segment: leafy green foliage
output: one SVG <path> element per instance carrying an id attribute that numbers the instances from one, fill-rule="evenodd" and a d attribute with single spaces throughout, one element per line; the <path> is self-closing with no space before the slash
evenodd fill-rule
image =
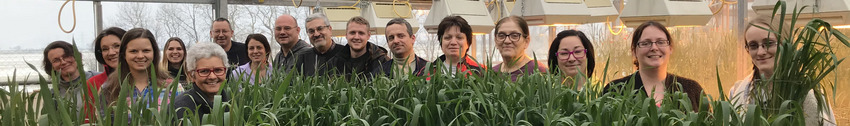
<path id="1" fill-rule="evenodd" d="M 699 108 L 691 108 L 689 98 L 682 92 L 667 93 L 660 108 L 655 105 L 655 100 L 634 90 L 626 90 L 603 94 L 602 88 L 607 79 L 597 80 L 591 79 L 582 87 L 560 85 L 563 80 L 559 75 L 540 74 L 526 75 L 513 82 L 507 77 L 492 71 L 484 71 L 481 76 L 455 77 L 438 72 L 424 77 L 408 75 L 407 79 L 397 79 L 381 76 L 368 81 L 350 81 L 342 77 L 311 77 L 301 76 L 293 72 L 288 73 L 276 72 L 252 85 L 246 79 L 234 79 L 223 84 L 220 90 L 229 93 L 231 101 L 223 102 L 220 94 L 214 97 L 212 112 L 201 119 L 200 114 L 188 111 L 184 118 L 176 119 L 176 109 L 171 108 L 173 101 L 162 104 L 144 99 L 128 103 L 125 98 L 132 93 L 132 87 L 125 79 L 116 105 L 103 108 L 95 106 L 105 114 L 92 117 L 91 122 L 97 125 L 187 125 L 191 126 L 212 125 L 449 125 L 545 125 L 619 126 L 700 125 L 804 125 L 802 110 L 799 105 L 806 91 L 813 90 L 821 95 L 826 88 L 820 86 L 822 80 L 844 59 L 838 59 L 832 52 L 828 39 L 835 37 L 848 46 L 847 38 L 844 34 L 832 29 L 828 23 L 815 18 L 802 29 L 792 33 L 796 37 L 784 37 L 780 45 L 777 72 L 772 78 L 774 88 L 766 100 L 770 102 L 735 107 L 725 94 L 716 100 L 710 96 L 702 95 Z M 51 93 L 58 90 L 47 90 L 30 94 L 20 91 L 15 80 L 6 80 L 11 82 L 9 91 L 0 90 L 0 125 L 18 126 L 29 125 L 83 125 L 85 113 L 75 107 L 77 100 L 69 97 L 60 97 Z M 59 81 L 55 75 L 48 79 L 39 74 L 40 89 L 49 89 L 48 84 L 56 87 Z M 152 83 L 154 97 L 159 97 L 159 91 L 176 92 L 178 83 L 174 82 L 165 87 L 159 87 Z M 95 104 L 102 99 L 96 97 L 83 102 Z M 78 84 L 91 90 L 84 79 Z M 721 87 L 719 73 L 717 85 Z M 819 102 L 825 102 L 825 98 L 819 98 Z M 176 94 L 165 98 L 174 99 Z M 156 74 L 151 74 L 152 79 L 156 79 Z M 74 55 L 80 62 L 79 54 Z M 745 107 L 747 111 L 738 111 Z M 780 30 L 773 33 L 784 33 Z"/>

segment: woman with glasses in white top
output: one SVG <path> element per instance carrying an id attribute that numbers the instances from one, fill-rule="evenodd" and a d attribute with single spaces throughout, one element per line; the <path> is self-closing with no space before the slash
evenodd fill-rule
<path id="1" fill-rule="evenodd" d="M 756 92 L 754 87 L 757 81 L 760 84 L 770 84 L 771 80 L 763 78 L 770 78 L 774 72 L 774 65 L 778 42 L 777 34 L 772 33 L 762 28 L 773 29 L 777 29 L 779 25 L 778 21 L 771 22 L 771 17 L 761 16 L 750 21 L 747 25 L 744 38 L 744 46 L 752 59 L 753 67 L 753 72 L 742 80 L 737 81 L 734 86 L 730 89 L 729 96 L 735 106 L 741 106 L 751 104 L 755 104 L 750 100 L 754 100 L 750 93 Z M 818 107 L 816 95 L 810 89 L 803 104 L 803 109 L 805 121 L 807 126 L 820 125 L 825 125 L 829 126 L 836 125 L 835 118 L 829 105 L 825 105 L 822 111 L 818 112 Z M 785 27 L 784 30 L 787 31 L 791 27 Z M 744 112 L 746 107 L 741 107 Z M 789 26 L 787 24 L 783 26 Z"/>

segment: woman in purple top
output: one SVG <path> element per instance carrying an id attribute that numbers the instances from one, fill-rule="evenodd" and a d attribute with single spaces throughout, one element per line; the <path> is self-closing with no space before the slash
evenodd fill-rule
<path id="1" fill-rule="evenodd" d="M 268 40 L 264 35 L 260 34 L 251 34 L 247 37 L 246 41 L 248 56 L 251 61 L 248 63 L 237 67 L 231 74 L 232 79 L 245 80 L 249 80 L 249 83 L 255 84 L 255 77 L 259 77 L 260 80 L 266 77 L 271 74 L 271 65 L 268 60 L 270 52 L 271 52 Z"/>
<path id="2" fill-rule="evenodd" d="M 502 19 L 497 23 L 494 32 L 496 40 L 495 43 L 503 59 L 503 62 L 493 66 L 492 70 L 504 73 L 510 73 L 512 81 L 516 81 L 519 76 L 531 74 L 538 72 L 546 73 L 548 71 L 548 67 L 544 64 L 534 60 L 528 56 L 525 53 L 530 41 L 528 24 L 523 18 L 516 16 L 511 16 Z"/>

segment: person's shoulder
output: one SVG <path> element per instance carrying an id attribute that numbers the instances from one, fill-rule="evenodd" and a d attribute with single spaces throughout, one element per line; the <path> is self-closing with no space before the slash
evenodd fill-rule
<path id="1" fill-rule="evenodd" d="M 538 61 L 533 61 L 533 63 L 535 63 L 538 70 L 542 72 L 548 72 L 549 68 L 550 69 L 548 65 L 544 62 Z"/>
<path id="2" fill-rule="evenodd" d="M 106 79 L 107 75 L 105 72 L 103 73 L 97 74 L 91 77 L 87 78 L 87 82 L 90 83 L 101 83 Z"/>
<path id="3" fill-rule="evenodd" d="M 630 75 L 620 78 L 613 80 L 608 83 L 608 85 L 615 84 L 625 83 L 629 82 L 632 78 L 632 75 L 634 74 Z"/>
<path id="4" fill-rule="evenodd" d="M 500 68 L 502 64 L 503 63 L 499 63 L 497 64 L 492 66 L 491 69 L 491 70 L 499 72 L 497 71 L 500 71 Z"/>
<path id="5" fill-rule="evenodd" d="M 232 45 L 237 46 L 245 46 L 245 43 L 235 41 L 231 41 Z"/>
<path id="6" fill-rule="evenodd" d="M 625 86 L 626 82 L 627 84 L 629 80 L 631 80 L 632 75 L 630 75 L 617 79 L 613 80 L 607 83 L 603 88 L 603 92 L 606 93 L 613 91 L 615 89 L 619 89 Z"/>
<path id="7" fill-rule="evenodd" d="M 175 99 L 174 106 L 178 107 L 194 107 L 196 99 L 193 98 L 193 95 L 188 94 L 193 91 L 190 90 L 179 94 L 177 96 Z"/>
<path id="8" fill-rule="evenodd" d="M 701 89 L 701 88 L 700 84 L 696 81 L 692 79 L 676 75 L 672 75 L 675 77 L 675 81 L 679 83 L 683 86 L 690 87 L 697 87 Z"/>

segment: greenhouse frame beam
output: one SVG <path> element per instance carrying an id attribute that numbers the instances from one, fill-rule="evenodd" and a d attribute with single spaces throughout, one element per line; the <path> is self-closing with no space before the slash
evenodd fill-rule
<path id="1" fill-rule="evenodd" d="M 215 4 L 221 1 L 226 1 L 227 4 L 254 5 L 266 5 L 289 6 L 294 6 L 300 2 L 300 6 L 305 6 L 314 7 L 319 5 L 323 7 L 351 6 L 358 1 L 356 0 L 298 0 L 294 1 L 290 0 L 264 0 L 261 3 L 260 0 L 79 0 L 80 1 L 112 2 L 132 2 L 155 3 L 175 3 L 198 4 Z M 433 0 L 409 0 L 414 9 L 421 9 L 426 10 L 430 9 L 431 4 Z M 394 0 L 370 0 L 372 1 L 361 0 L 359 5 L 367 5 L 364 3 L 373 2 L 391 2 Z"/>
<path id="2" fill-rule="evenodd" d="M 358 0 L 299 0 L 298 2 L 291 0 L 78 0 L 81 1 L 92 1 L 93 5 L 96 34 L 100 32 L 103 28 L 102 21 L 103 19 L 101 2 L 131 2 L 154 3 L 172 3 L 195 4 L 212 4 L 216 19 L 217 17 L 227 17 L 227 5 L 231 4 L 246 5 L 264 5 L 287 6 L 294 6 L 300 2 L 300 6 L 314 7 L 318 6 L 323 7 L 351 6 L 358 2 Z M 409 0 L 413 9 L 429 10 L 432 4 L 433 0 Z M 366 6 L 370 2 L 393 2 L 393 0 L 372 0 L 370 1 L 362 1 L 356 6 Z"/>

